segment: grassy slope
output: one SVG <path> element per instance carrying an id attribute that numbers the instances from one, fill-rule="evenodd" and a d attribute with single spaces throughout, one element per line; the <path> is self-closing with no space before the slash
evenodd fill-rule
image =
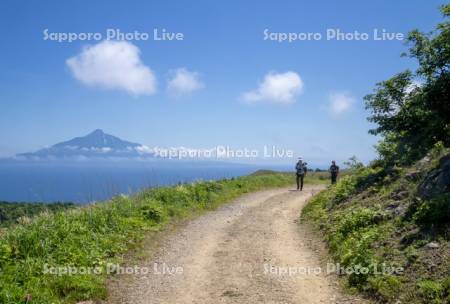
<path id="1" fill-rule="evenodd" d="M 340 180 L 337 185 L 322 192 L 306 206 L 301 216 L 303 221 L 311 223 L 319 230 L 324 232 L 330 253 L 336 262 L 346 267 L 351 266 L 354 270 L 359 265 L 371 269 L 368 274 L 346 274 L 344 279 L 348 288 L 362 292 L 378 301 L 395 303 L 399 300 L 403 303 L 450 303 L 450 199 L 448 195 L 427 201 L 419 198 L 416 188 L 428 171 L 437 165 L 438 154 L 431 161 L 418 163 L 411 168 L 397 168 L 387 171 L 380 168 L 363 168 Z M 382 263 L 395 267 L 403 267 L 404 274 L 376 274 L 373 265 L 377 264 L 379 270 Z M 438 248 L 430 248 L 430 243 L 438 244 Z"/>
<path id="2" fill-rule="evenodd" d="M 43 212 L 56 212 L 68 209 L 74 208 L 77 206 L 72 203 L 65 203 L 59 202 L 47 204 L 45 203 L 37 203 L 15 202 L 6 202 L 0 201 L 0 227 L 7 227 L 18 223 Z"/>
<path id="3" fill-rule="evenodd" d="M 103 269 L 107 263 L 120 263 L 122 254 L 136 247 L 147 233 L 160 230 L 170 221 L 194 215 L 206 210 L 210 210 L 245 193 L 271 187 L 284 186 L 294 183 L 293 175 L 268 172 L 260 172 L 250 176 L 218 181 L 206 182 L 147 190 L 132 197 L 118 196 L 107 202 L 99 203 L 66 211 L 51 213 L 44 213 L 0 232 L 0 303 L 23 303 L 25 298 L 33 297 L 31 303 L 73 303 L 79 300 L 106 297 L 105 275 L 90 274 L 57 276 L 50 274 L 43 274 L 44 265 L 55 266 L 97 267 Z M 307 181 L 317 181 L 318 177 L 312 174 Z"/>

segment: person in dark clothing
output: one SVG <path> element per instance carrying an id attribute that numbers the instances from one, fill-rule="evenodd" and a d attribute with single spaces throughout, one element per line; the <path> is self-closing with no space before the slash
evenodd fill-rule
<path id="1" fill-rule="evenodd" d="M 302 158 L 299 158 L 295 168 L 296 168 L 296 174 L 297 190 L 303 191 L 302 190 L 303 188 L 304 178 L 307 172 L 307 166 L 306 168 L 307 163 L 305 162 L 303 162 Z"/>
<path id="2" fill-rule="evenodd" d="M 331 183 L 334 184 L 336 183 L 339 172 L 339 166 L 337 166 L 335 161 L 333 159 L 332 164 L 329 169 L 329 171 L 331 175 Z"/>

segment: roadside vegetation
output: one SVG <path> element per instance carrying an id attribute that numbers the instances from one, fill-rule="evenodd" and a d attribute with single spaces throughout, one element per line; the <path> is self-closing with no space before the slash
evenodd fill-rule
<path id="1" fill-rule="evenodd" d="M 17 202 L 6 202 L 0 201 L 0 227 L 7 227 L 21 222 L 22 221 L 26 221 L 30 218 L 41 213 L 46 212 L 51 213 L 73 208 L 77 206 L 73 203 L 58 202 L 54 203 L 39 203 Z"/>
<path id="2" fill-rule="evenodd" d="M 412 166 L 388 169 L 372 166 L 355 168 L 353 172 L 339 180 L 337 184 L 320 193 L 312 199 L 302 212 L 302 220 L 313 224 L 318 230 L 322 231 L 332 258 L 344 268 L 350 267 L 350 271 L 342 274 L 346 286 L 352 290 L 359 291 L 381 302 L 397 303 L 397 301 L 412 303 L 448 303 L 450 299 L 450 193 L 440 193 L 424 199 L 420 190 L 425 178 L 440 168 L 440 160 L 450 160 L 450 149 L 437 148 L 424 160 L 418 162 Z M 357 273 L 357 269 L 368 269 L 368 273 Z M 400 268 L 404 270 L 399 272 L 394 270 Z"/>
<path id="3" fill-rule="evenodd" d="M 118 196 L 106 202 L 101 202 L 64 211 L 50 212 L 46 211 L 34 217 L 28 217 L 0 233 L 0 303 L 8 304 L 17 303 L 74 303 L 81 300 L 106 298 L 105 278 L 107 263 L 120 264 L 125 253 L 131 249 L 137 248 L 146 234 L 161 230 L 172 221 L 189 217 L 207 210 L 211 210 L 245 193 L 272 187 L 292 185 L 294 180 L 293 175 L 270 172 L 258 172 L 253 175 L 216 181 L 208 181 L 146 190 L 130 197 Z M 65 274 L 56 275 L 52 273 L 44 274 L 46 268 L 61 267 L 69 266 L 87 269 L 100 269 L 102 274 L 88 273 L 71 275 Z"/>
<path id="4" fill-rule="evenodd" d="M 450 22 L 446 20 L 450 15 L 450 5 L 441 7 L 445 19 L 432 34 L 423 34 L 416 30 L 410 33 L 408 40 L 410 44 L 409 56 L 418 60 L 418 68 L 416 72 L 405 71 L 384 82 L 379 83 L 374 93 L 365 97 L 367 109 L 371 111 L 370 121 L 377 125 L 371 132 L 382 137 L 377 147 L 379 157 L 368 166 L 363 166 L 354 159 L 350 166 L 350 173 L 312 199 L 302 212 L 302 220 L 313 224 L 324 235 L 331 257 L 342 266 L 351 270 L 364 269 L 364 271 L 349 271 L 342 274 L 345 284 L 352 290 L 361 292 L 380 302 L 397 303 L 450 303 L 450 103 Z M 395 268 L 403 271 L 391 271 Z"/>

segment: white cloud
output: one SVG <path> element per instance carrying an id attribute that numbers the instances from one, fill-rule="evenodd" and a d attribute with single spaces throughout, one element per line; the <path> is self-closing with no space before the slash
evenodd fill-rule
<path id="1" fill-rule="evenodd" d="M 85 85 L 99 87 L 109 89 L 115 89 L 124 90 L 133 95 L 150 95 L 156 92 L 156 78 L 152 70 L 141 61 L 139 48 L 129 42 L 121 41 L 104 41 L 94 45 L 85 47 L 80 54 L 66 60 L 66 63 L 70 69 L 74 77 Z"/>
<path id="2" fill-rule="evenodd" d="M 328 106 L 327 108 L 331 115 L 337 117 L 341 116 L 349 111 L 352 107 L 355 101 L 355 98 L 347 92 L 334 92 L 329 95 L 329 101 Z"/>
<path id="3" fill-rule="evenodd" d="M 154 152 L 153 149 L 148 146 L 144 145 L 141 145 L 134 148 L 139 154 L 152 154 Z"/>
<path id="4" fill-rule="evenodd" d="M 190 71 L 185 68 L 180 68 L 170 72 L 169 81 L 168 79 L 167 89 L 170 94 L 176 96 L 186 95 L 201 89 L 206 86 L 201 82 L 199 73 Z"/>
<path id="5" fill-rule="evenodd" d="M 290 104 L 295 102 L 298 95 L 302 93 L 304 84 L 301 78 L 297 73 L 290 71 L 283 73 L 277 73 L 271 72 L 265 75 L 264 79 L 259 85 L 257 89 L 244 93 L 241 97 L 244 102 L 251 103 L 265 102 L 277 104 Z"/>

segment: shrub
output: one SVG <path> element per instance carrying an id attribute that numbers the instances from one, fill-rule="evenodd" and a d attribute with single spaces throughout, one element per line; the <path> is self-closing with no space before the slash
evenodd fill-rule
<path id="1" fill-rule="evenodd" d="M 369 290 L 375 293 L 383 298 L 384 300 L 391 301 L 395 300 L 398 295 L 398 291 L 402 285 L 401 281 L 397 277 L 390 275 L 385 275 L 381 276 L 375 276 L 368 279 L 369 286 Z"/>
<path id="2" fill-rule="evenodd" d="M 444 194 L 437 197 L 427 201 L 424 201 L 418 208 L 413 217 L 417 223 L 424 225 L 431 225 L 435 226 L 439 228 L 450 224 L 450 195 Z"/>
<path id="3" fill-rule="evenodd" d="M 379 212 L 371 209 L 359 207 L 350 212 L 346 212 L 341 215 L 337 216 L 341 218 L 337 226 L 337 232 L 342 234 L 344 237 L 353 232 L 365 227 L 371 226 L 373 224 L 378 222 L 384 216 Z"/>
<path id="4" fill-rule="evenodd" d="M 141 208 L 142 215 L 143 215 L 145 219 L 154 221 L 155 223 L 159 223 L 163 222 L 166 218 L 166 213 L 164 209 L 157 201 L 153 200 L 146 200 Z"/>
<path id="5" fill-rule="evenodd" d="M 444 288 L 442 284 L 441 283 L 429 280 L 424 280 L 420 282 L 417 285 L 419 289 L 418 291 L 420 296 L 429 303 L 435 303 L 437 304 L 444 303 Z"/>
<path id="6" fill-rule="evenodd" d="M 331 204 L 335 205 L 340 203 L 362 190 L 383 180 L 385 173 L 383 169 L 378 167 L 373 168 L 371 167 L 361 167 L 353 174 L 342 177 L 331 190 Z"/>

